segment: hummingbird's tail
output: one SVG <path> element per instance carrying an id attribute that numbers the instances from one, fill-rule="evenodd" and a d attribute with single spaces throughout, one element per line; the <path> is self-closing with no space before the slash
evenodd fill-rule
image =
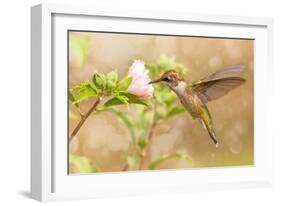
<path id="1" fill-rule="evenodd" d="M 213 128 L 212 127 L 212 126 L 205 121 L 201 119 L 201 121 L 204 127 L 208 132 L 210 136 L 210 137 L 214 143 L 217 148 L 219 144 L 220 143 L 218 143 L 216 135 Z"/>

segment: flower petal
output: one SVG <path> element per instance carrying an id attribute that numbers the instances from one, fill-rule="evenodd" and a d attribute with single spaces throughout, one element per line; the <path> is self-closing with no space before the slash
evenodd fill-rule
<path id="1" fill-rule="evenodd" d="M 144 62 L 140 60 L 135 60 L 131 66 L 128 73 L 128 76 L 132 77 L 133 79 L 127 91 L 141 98 L 147 98 L 152 97 L 154 91 L 152 85 L 147 84 L 151 81 L 151 80 L 148 75 L 148 71 L 149 72 L 145 67 Z"/>

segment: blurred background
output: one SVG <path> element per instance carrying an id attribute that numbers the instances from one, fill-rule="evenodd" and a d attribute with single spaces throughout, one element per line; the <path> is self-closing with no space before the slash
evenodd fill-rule
<path id="1" fill-rule="evenodd" d="M 175 62 L 183 64 L 188 69 L 187 80 L 192 81 L 207 76 L 221 68 L 234 64 L 244 64 L 246 68 L 242 75 L 246 79 L 246 83 L 218 100 L 208 103 L 208 107 L 213 119 L 214 127 L 220 142 L 220 147 L 216 148 L 210 139 L 207 132 L 198 121 L 194 121 L 187 112 L 161 123 L 157 125 L 149 149 L 147 162 L 151 162 L 166 154 L 176 151 L 180 151 L 188 155 L 193 161 L 193 165 L 181 159 L 170 159 L 159 165 L 158 169 L 168 169 L 194 167 L 213 167 L 247 165 L 254 165 L 254 153 L 253 80 L 254 40 L 211 38 L 183 37 L 125 34 L 85 32 L 69 32 L 69 88 L 73 87 L 83 81 L 91 79 L 95 71 L 106 73 L 117 69 L 120 78 L 126 75 L 130 66 L 135 59 L 140 59 L 147 63 L 153 63 L 162 55 L 175 58 Z M 70 144 L 68 153 L 87 158 L 96 163 L 101 172 L 121 171 L 126 163 L 122 156 L 126 152 L 132 150 L 129 133 L 126 127 L 110 113 L 104 112 L 90 117 Z M 74 107 L 69 105 L 69 133 L 71 133 L 79 121 L 79 116 Z M 93 103 L 93 99 L 80 105 L 85 112 Z M 128 112 L 134 112 L 134 107 L 119 106 L 120 111 Z M 70 164 L 70 174 L 78 171 Z"/>

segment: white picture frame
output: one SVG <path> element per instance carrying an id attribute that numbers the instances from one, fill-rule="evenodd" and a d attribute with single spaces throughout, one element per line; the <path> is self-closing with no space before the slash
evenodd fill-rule
<path id="1" fill-rule="evenodd" d="M 273 185 L 273 142 L 274 134 L 270 127 L 269 121 L 274 114 L 270 106 L 272 104 L 270 91 L 272 86 L 271 80 L 273 75 L 273 23 L 272 19 L 266 18 L 192 14 L 184 13 L 164 13 L 143 11 L 121 10 L 50 4 L 42 4 L 31 8 L 31 47 L 32 51 L 31 86 L 31 106 L 32 110 L 31 119 L 32 126 L 31 131 L 31 197 L 37 200 L 44 201 L 76 199 L 157 193 L 165 193 L 232 189 L 255 187 L 267 187 Z M 66 106 L 67 90 L 66 49 L 66 39 L 65 32 L 70 29 L 89 30 L 94 26 L 95 30 L 110 31 L 139 32 L 144 33 L 187 34 L 197 36 L 211 36 L 220 37 L 255 38 L 255 83 L 254 87 L 255 101 L 255 146 L 255 165 L 250 167 L 234 167 L 222 168 L 177 170 L 113 173 L 86 175 L 68 175 L 66 171 L 67 165 L 67 138 L 58 138 L 66 134 Z"/>

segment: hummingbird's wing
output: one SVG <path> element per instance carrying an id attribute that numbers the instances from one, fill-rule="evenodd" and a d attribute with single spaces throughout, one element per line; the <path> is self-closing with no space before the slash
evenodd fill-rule
<path id="1" fill-rule="evenodd" d="M 208 102 L 219 98 L 223 96 L 233 89 L 237 87 L 242 84 L 245 80 L 239 76 L 243 69 L 243 65 L 235 65 L 220 70 L 207 77 L 194 82 L 191 86 L 198 92 L 200 98 L 204 104 Z"/>
<path id="2" fill-rule="evenodd" d="M 219 70 L 207 77 L 200 80 L 211 80 L 224 78 L 229 77 L 239 77 L 241 74 L 244 68 L 244 65 L 233 65 L 229 66 Z"/>

